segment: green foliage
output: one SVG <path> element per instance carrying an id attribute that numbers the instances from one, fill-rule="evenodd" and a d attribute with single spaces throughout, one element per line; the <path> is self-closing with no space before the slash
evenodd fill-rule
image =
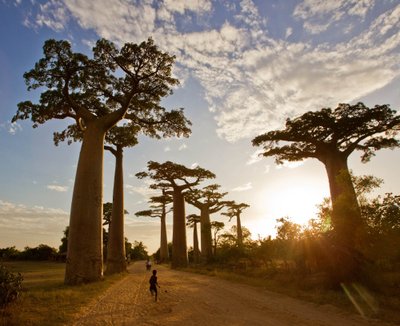
<path id="1" fill-rule="evenodd" d="M 20 273 L 13 273 L 8 270 L 4 265 L 0 264 L 0 307 L 4 307 L 11 302 L 16 300 L 19 296 L 22 290 L 22 284 L 23 278 Z"/>
<path id="2" fill-rule="evenodd" d="M 148 254 L 147 249 L 142 242 L 134 241 L 133 246 L 130 250 L 128 254 L 130 254 L 131 259 L 136 260 L 142 260 L 147 259 L 149 255 Z"/>
<path id="3" fill-rule="evenodd" d="M 19 257 L 19 259 L 24 260 L 35 260 L 39 261 L 50 260 L 55 260 L 57 257 L 57 251 L 56 249 L 44 244 L 40 244 L 39 246 L 33 248 L 27 247 L 24 248 L 24 251 L 22 251 Z"/>
<path id="4" fill-rule="evenodd" d="M 377 105 L 372 108 L 368 108 L 362 102 L 354 105 L 340 103 L 336 109 L 324 108 L 319 111 L 305 113 L 301 116 L 294 119 L 286 119 L 286 129 L 267 132 L 254 138 L 252 142 L 254 146 L 264 145 L 264 156 L 274 156 L 278 164 L 288 161 L 298 161 L 308 158 L 316 158 L 324 162 L 326 155 L 338 152 L 347 157 L 355 150 L 363 151 L 362 162 L 368 162 L 376 150 L 387 148 L 393 149 L 400 146 L 400 141 L 396 139 L 397 128 L 400 124 L 400 117 L 395 110 L 391 110 L 388 105 Z M 283 142 L 283 146 L 279 146 L 279 142 Z"/>
<path id="5" fill-rule="evenodd" d="M 0 249 L 0 259 L 3 260 L 15 260 L 19 258 L 20 253 L 21 252 L 14 247 L 16 246 L 11 246 L 13 247 L 1 248 Z"/>

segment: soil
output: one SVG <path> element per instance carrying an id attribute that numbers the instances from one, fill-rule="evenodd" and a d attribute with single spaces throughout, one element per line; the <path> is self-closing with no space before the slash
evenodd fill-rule
<path id="1" fill-rule="evenodd" d="M 161 325 L 165 326 L 172 325 L 198 326 L 227 325 L 233 326 L 246 325 L 278 326 L 283 325 L 338 325 L 342 326 L 353 325 L 386 325 L 378 320 L 366 319 L 358 315 L 349 313 L 329 305 L 319 305 L 303 301 L 255 287 L 230 282 L 213 277 L 168 269 L 164 266 L 156 265 L 159 286 L 157 303 L 151 295 L 149 289 L 149 279 L 152 273 L 146 270 L 144 262 L 136 262 L 128 267 L 128 275 L 110 288 L 103 294 L 85 307 L 72 323 L 72 325 Z"/>

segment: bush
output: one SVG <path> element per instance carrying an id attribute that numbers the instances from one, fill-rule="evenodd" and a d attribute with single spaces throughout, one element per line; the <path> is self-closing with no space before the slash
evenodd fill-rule
<path id="1" fill-rule="evenodd" d="M 20 273 L 15 274 L 7 270 L 5 266 L 0 265 L 0 308 L 5 306 L 18 298 L 22 289 L 22 284 L 23 278 Z"/>

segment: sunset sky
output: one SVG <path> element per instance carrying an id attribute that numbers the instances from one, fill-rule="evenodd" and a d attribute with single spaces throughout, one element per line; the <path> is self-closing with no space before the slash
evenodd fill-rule
<path id="1" fill-rule="evenodd" d="M 327 178 L 323 165 L 315 160 L 277 166 L 272 158 L 259 158 L 259 148 L 252 147 L 251 140 L 259 134 L 284 127 L 285 118 L 298 116 L 307 111 L 362 101 L 367 105 L 388 104 L 397 111 L 400 107 L 400 2 L 396 0 L 306 0 L 302 1 L 260 0 L 227 1 L 223 0 L 57 0 L 0 0 L 0 248 L 16 245 L 18 249 L 45 244 L 58 248 L 63 231 L 68 224 L 72 192 L 80 144 L 53 146 L 53 132 L 62 130 L 70 121 L 50 121 L 34 130 L 29 121 L 10 123 L 20 101 L 28 100 L 37 101 L 41 91 L 27 92 L 23 76 L 42 56 L 42 44 L 49 38 L 70 40 L 74 51 L 91 55 L 91 48 L 98 39 L 104 37 L 120 45 L 126 42 L 139 43 L 151 36 L 160 48 L 177 56 L 174 74 L 182 82 L 162 104 L 169 109 L 182 107 L 193 124 L 190 138 L 157 140 L 141 137 L 138 146 L 124 150 L 125 186 L 126 236 L 130 242 L 142 240 L 152 254 L 159 246 L 159 220 L 134 217 L 134 212 L 147 208 L 150 194 L 147 183 L 134 177 L 137 172 L 144 171 L 149 160 L 161 162 L 169 160 L 189 167 L 198 165 L 215 173 L 217 177 L 210 182 L 220 184 L 223 191 L 229 192 L 226 198 L 251 205 L 242 215 L 242 224 L 252 232 L 253 239 L 275 234 L 275 219 L 289 215 L 297 224 L 315 216 L 316 207 L 329 193 Z M 368 164 L 361 164 L 359 152 L 353 153 L 348 165 L 355 175 L 370 174 L 385 180 L 380 192 L 400 193 L 399 161 L 400 151 L 381 150 Z M 104 202 L 112 200 L 114 158 L 106 151 L 104 161 Z M 211 219 L 225 222 L 227 230 L 233 224 L 217 212 Z M 168 216 L 168 240 L 172 241 L 171 228 L 172 216 Z M 197 213 L 196 209 L 187 205 L 187 213 Z M 191 230 L 188 239 L 191 244 Z"/>

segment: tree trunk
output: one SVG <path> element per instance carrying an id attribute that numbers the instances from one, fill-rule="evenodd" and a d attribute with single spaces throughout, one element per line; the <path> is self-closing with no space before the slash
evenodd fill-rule
<path id="1" fill-rule="evenodd" d="M 161 262 L 165 262 L 168 261 L 169 257 L 168 250 L 167 236 L 166 225 L 166 218 L 165 205 L 163 205 L 163 210 L 161 216 L 161 230 L 160 249 L 160 260 Z"/>
<path id="2" fill-rule="evenodd" d="M 363 245 L 364 231 L 365 231 L 361 216 L 361 214 L 356 195 L 348 168 L 347 163 L 347 158 L 337 155 L 331 155 L 325 160 L 325 165 L 328 176 L 332 206 L 332 224 L 334 232 L 334 237 L 333 241 L 334 251 L 331 255 L 336 278 L 338 282 L 356 280 L 360 275 L 360 270 L 362 263 L 362 254 L 359 252 Z"/>
<path id="3" fill-rule="evenodd" d="M 207 205 L 203 205 L 200 209 L 200 217 L 201 239 L 201 254 L 203 258 L 206 262 L 210 262 L 212 259 L 212 243 L 211 226 L 209 208 Z"/>
<path id="4" fill-rule="evenodd" d="M 72 285 L 89 282 L 98 281 L 103 278 L 103 259 L 102 236 L 102 214 L 103 180 L 103 147 L 105 130 L 95 123 L 91 123 L 87 127 L 84 134 L 77 169 L 71 206 L 68 240 L 68 246 L 64 284 Z"/>
<path id="5" fill-rule="evenodd" d="M 240 217 L 240 213 L 237 213 L 236 217 L 237 219 L 237 244 L 239 248 L 242 248 L 243 246 L 243 239 L 241 223 Z"/>
<path id="6" fill-rule="evenodd" d="M 186 267 L 188 263 L 187 251 L 186 232 L 185 209 L 185 204 L 184 197 L 180 188 L 175 188 L 173 192 L 173 227 L 172 256 L 172 260 L 171 264 L 172 268 Z"/>
<path id="7" fill-rule="evenodd" d="M 116 158 L 116 162 L 114 180 L 113 196 L 112 215 L 109 230 L 109 236 L 107 250 L 107 264 L 106 273 L 107 275 L 124 272 L 126 271 L 126 263 L 124 231 L 124 200 L 123 177 L 123 151 L 121 147 L 117 147 L 115 158 Z"/>
<path id="8" fill-rule="evenodd" d="M 200 254 L 199 250 L 198 237 L 197 228 L 197 224 L 195 221 L 193 229 L 193 243 L 194 261 L 195 263 L 199 263 Z"/>

